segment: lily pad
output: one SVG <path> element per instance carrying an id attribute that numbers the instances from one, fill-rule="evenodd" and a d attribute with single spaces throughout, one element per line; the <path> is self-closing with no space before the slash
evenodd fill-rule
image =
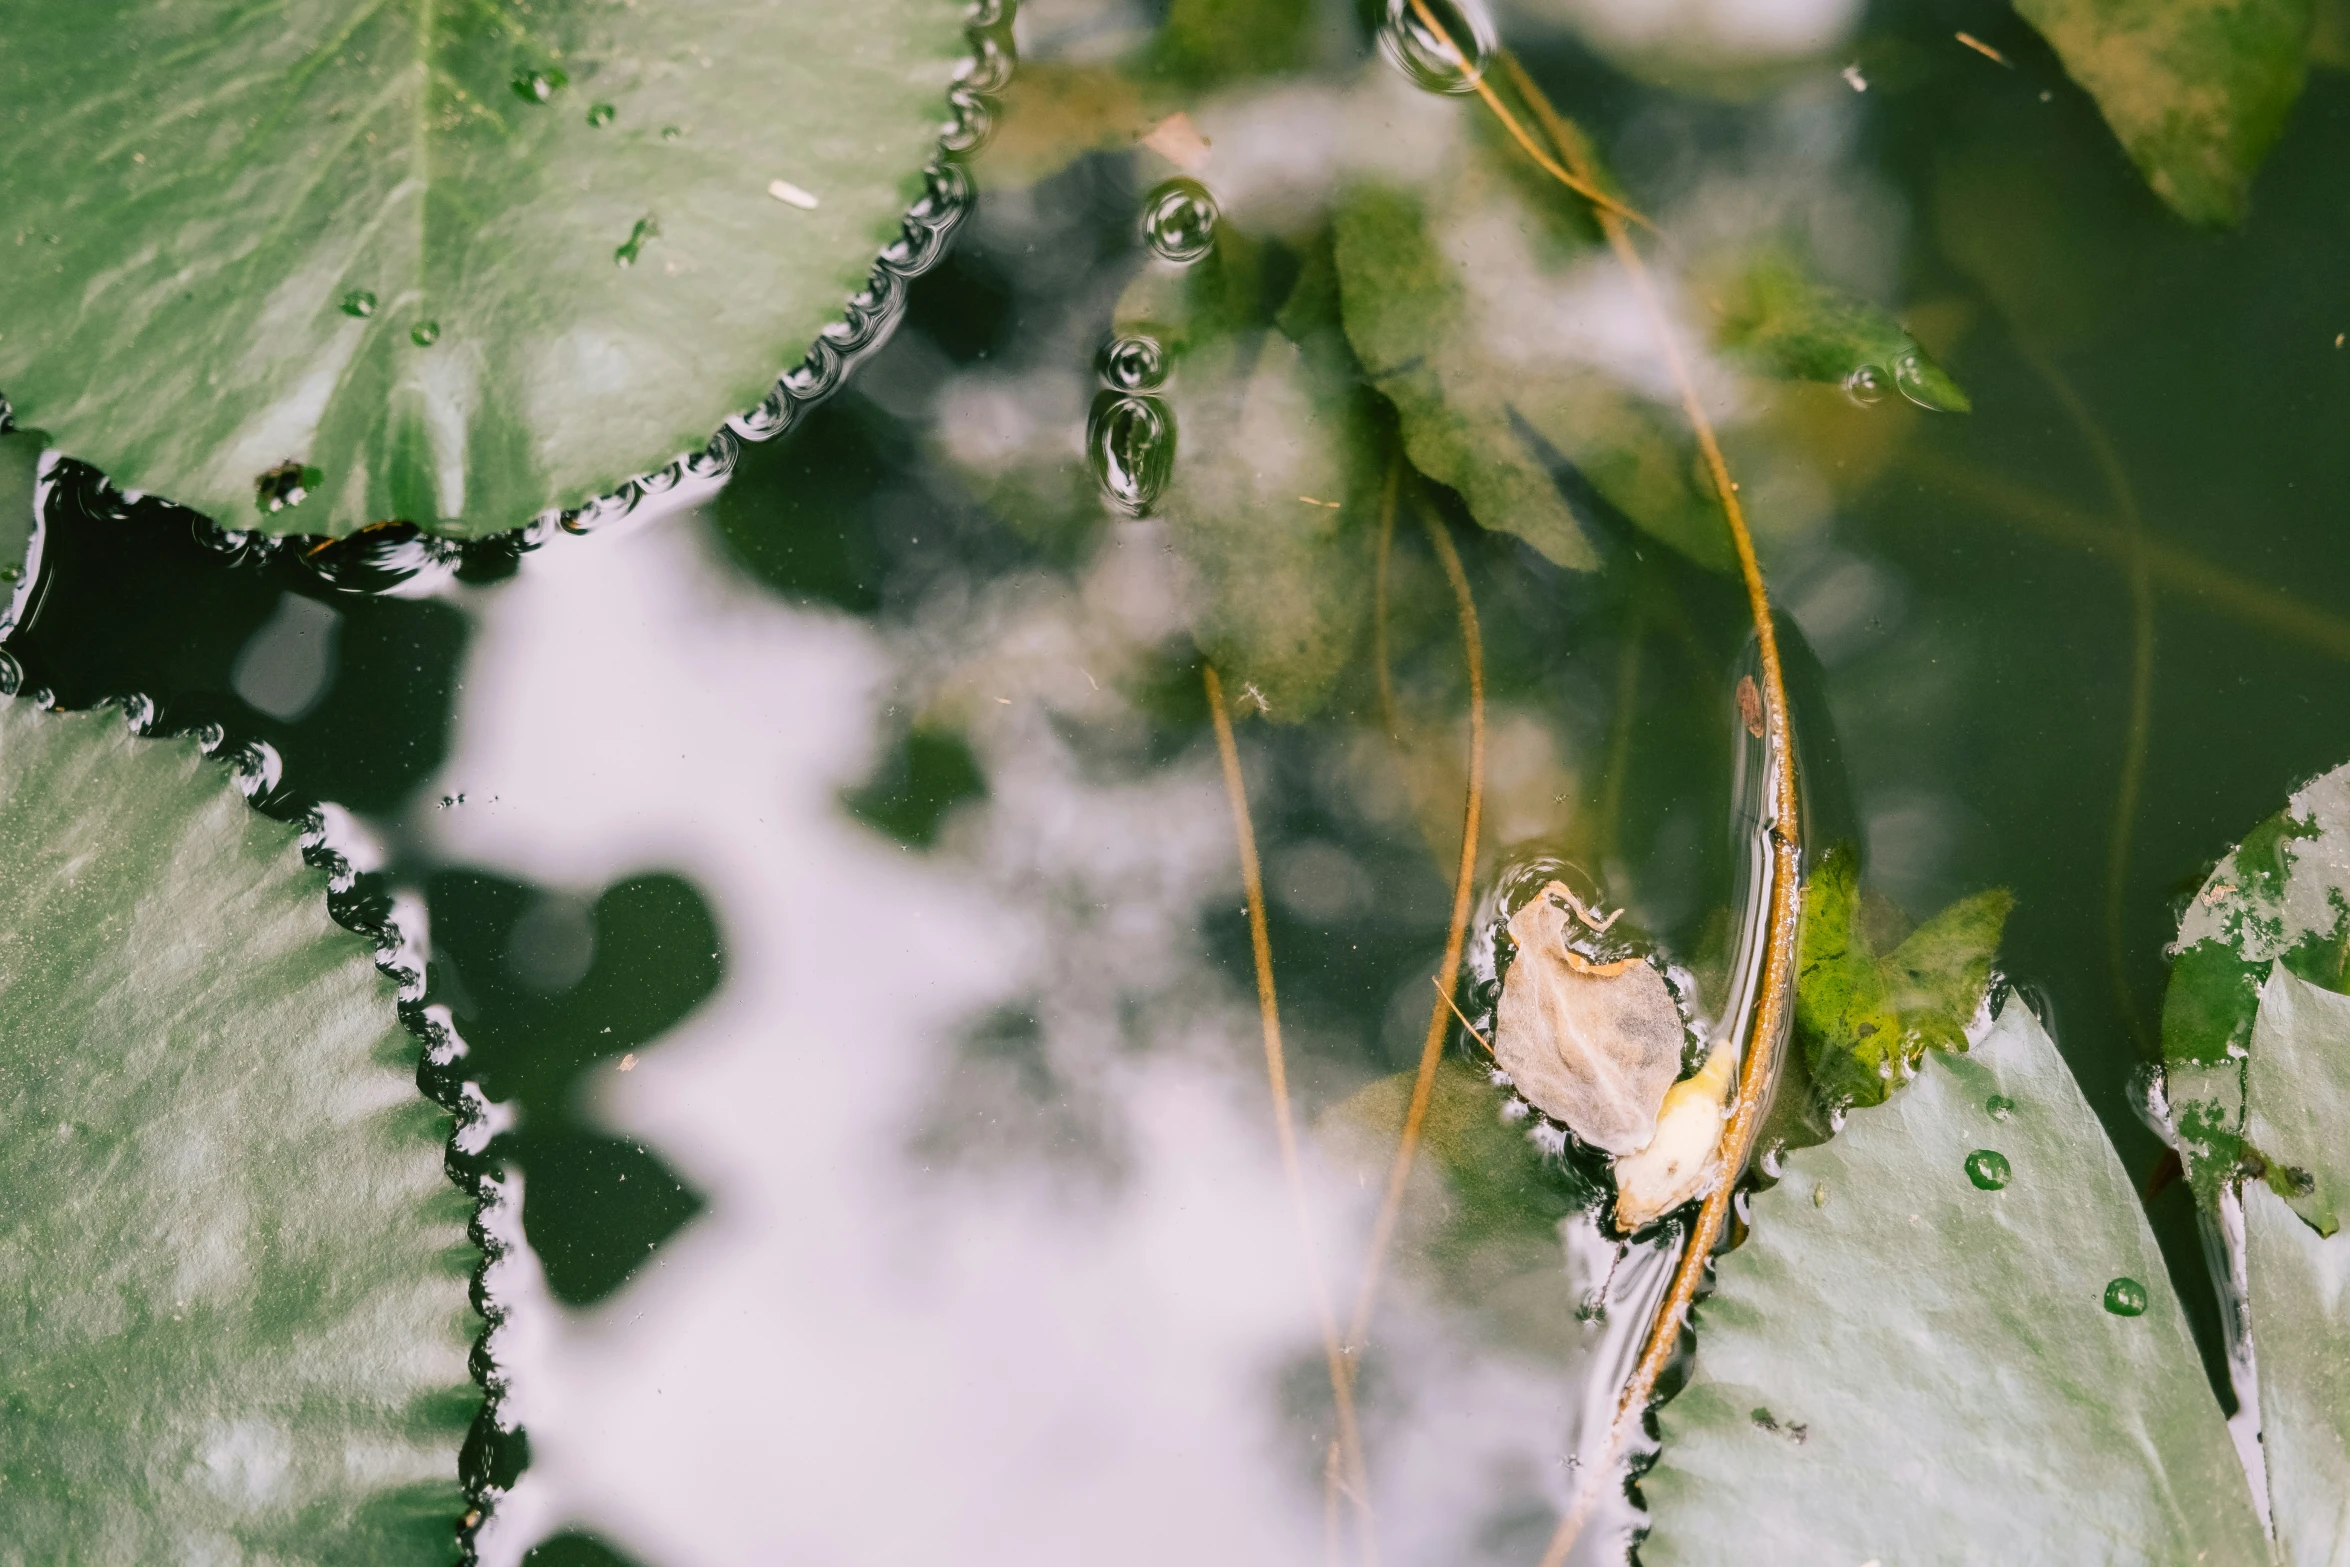
<path id="1" fill-rule="evenodd" d="M 1646 1564 L 1997 1561 L 2181 1563 L 2245 1567 L 2270 1559 L 2242 1471 L 2131 1182 L 2043 1028 L 2026 1007 L 2011 1002 L 1985 1037 L 1963 1056 L 1936 1051 L 1886 1107 L 1856 1111 L 1833 1142 L 1789 1153 L 1777 1184 L 1752 1198 L 1746 1242 L 1718 1262 L 1716 1291 L 1696 1312 L 1697 1353 L 1690 1383 L 1658 1412 L 1663 1453 L 1642 1484 L 1655 1521 L 1640 1556 Z"/>
<path id="2" fill-rule="evenodd" d="M 427 1562 L 451 1559 L 460 1512 L 458 1449 L 480 1399 L 468 1378 L 470 1203 L 443 1174 L 449 1118 L 416 1092 L 417 1042 L 396 1017 L 396 986 L 376 968 L 369 942 L 329 922 L 326 873 L 303 865 L 294 829 L 253 812 L 193 740 L 139 740 L 112 714 L 60 715 L 5 701 L 0 720 L 0 1189 L 8 1192 L 0 1276 L 12 1313 L 0 1439 L 0 1535 L 12 1560 Z"/>
<path id="3" fill-rule="evenodd" d="M 551 506 L 576 506 L 705 443 L 722 421 L 756 405 L 861 288 L 923 182 L 967 40 L 958 0 L 494 8 L 299 0 L 258 11 L 223 0 L 102 0 L 12 14 L 0 85 L 18 131 L 0 186 L 13 244 L 0 346 L 0 389 L 65 452 L 236 527 L 337 535 L 390 518 L 470 536 L 515 528 Z"/>
<path id="4" fill-rule="evenodd" d="M 2311 0 L 2160 0 L 2156 3 L 2117 3 L 2113 0 L 2017 0 L 2016 10 L 2045 36 L 2075 80 L 2095 99 L 2107 122 L 2156 195 L 2189 221 L 2214 226 L 2239 223 L 2247 212 L 2252 176 L 2279 136 L 2304 82 L 2313 11 Z"/>
<path id="5" fill-rule="evenodd" d="M 2190 903 L 2181 921 L 2161 1025 L 2170 1114 L 2190 1176 L 2207 1205 L 2245 1163 L 2246 1059 L 2252 1054 L 2263 992 L 2277 966 L 2328 990 L 2345 991 L 2345 952 L 2350 943 L 2350 765 L 2321 776 L 2294 794 L 2283 811 L 2258 826 L 2216 866 Z M 2280 1193 L 2318 1224 L 2339 1205 L 2332 1197 L 2321 1214 L 2316 1190 L 2301 1191 L 2280 1179 Z"/>

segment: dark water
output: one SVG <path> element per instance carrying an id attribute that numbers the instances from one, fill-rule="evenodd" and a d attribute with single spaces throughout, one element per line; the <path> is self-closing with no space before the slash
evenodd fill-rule
<path id="1" fill-rule="evenodd" d="M 353 591 L 286 557 L 237 559 L 164 506 L 113 507 L 70 466 L 51 485 L 43 585 L 8 649 L 66 707 L 142 691 L 171 728 L 211 722 L 277 750 L 285 801 L 332 801 L 366 902 L 429 934 L 430 983 L 502 1128 L 479 1156 L 506 1177 L 514 1250 L 490 1270 L 503 1421 L 468 1452 L 477 1486 L 512 1487 L 480 1541 L 485 1561 L 676 1564 L 960 1555 L 1009 1560 L 1299 1560 L 1320 1551 L 1328 1400 L 1270 1129 L 1230 819 L 1162 533 L 1097 503 L 1077 449 L 1096 349 L 1138 254 L 1139 154 L 1111 151 L 983 199 L 881 356 L 702 505 L 514 559 L 442 563 L 393 592 Z M 2350 748 L 2350 557 L 2338 547 L 2350 474 L 2350 216 L 2340 182 L 2350 79 L 2316 73 L 2239 233 L 2195 234 L 2160 209 L 2047 53 L 2003 10 L 1878 6 L 1837 42 L 1730 98 L 1633 74 L 1553 30 L 1512 39 L 1670 231 L 1799 208 L 1816 252 L 1902 313 L 1974 397 L 1969 416 L 1846 402 L 1832 387 L 1765 390 L 1732 432 L 1732 460 L 1778 475 L 1755 506 L 1766 570 L 1790 628 L 1814 842 L 1856 840 L 1873 886 L 1914 919 L 1992 884 L 2017 894 L 2001 967 L 2047 1000 L 2059 1042 L 2135 1176 L 2161 1151 L 2130 1110 L 2130 1076 L 2150 1055 L 2176 904 L 2236 837 Z M 1731 896 L 1729 683 L 1748 632 L 1734 584 L 1653 547 L 1569 574 L 1438 500 L 1483 619 L 1493 734 L 1485 871 L 1542 844 L 1577 857 L 1670 948 L 1698 962 Z M 1401 744 L 1361 656 L 1318 722 L 1240 728 L 1301 1120 L 1415 1060 L 1448 910 L 1466 693 L 1449 589 L 1415 522 L 1399 531 L 1390 622 Z M 1404 1276 L 1365 1392 L 1393 1560 L 1528 1561 L 1541 1550 L 1574 1395 L 1572 1345 L 1483 1316 Z M 1059 459 L 1052 498 L 1009 503 L 968 455 L 1008 418 Z M 1349 1279 L 1374 1197 L 1335 1159 L 1313 1167 L 1319 1254 Z M 2216 1373 L 2218 1334 L 2186 1192 L 2173 1185 L 2149 1209 Z M 1020 22 L 1027 57 L 1084 58 L 1124 13 L 1035 3 Z M 1278 223 L 1283 185 L 1226 219 Z M 1963 27 L 2008 53 L 2005 70 L 1950 41 Z"/>

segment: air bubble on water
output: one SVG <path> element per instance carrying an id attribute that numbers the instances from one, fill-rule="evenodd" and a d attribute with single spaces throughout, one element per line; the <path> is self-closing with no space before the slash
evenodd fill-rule
<path id="1" fill-rule="evenodd" d="M 1186 265 L 1204 257 L 1213 247 L 1215 229 L 1220 213 L 1213 196 L 1198 181 L 1176 177 L 1159 186 L 1150 196 L 1143 213 L 1143 235 L 1153 251 L 1166 260 Z"/>
<path id="2" fill-rule="evenodd" d="M 1902 354 L 1895 359 L 1892 369 L 1894 385 L 1912 402 L 1923 407 L 1940 410 L 1949 406 L 1943 395 L 1932 387 L 1922 355 L 1913 350 Z"/>
<path id="3" fill-rule="evenodd" d="M 410 335 L 413 342 L 420 347 L 428 347 L 436 343 L 440 335 L 440 326 L 437 321 L 427 320 L 418 323 L 412 327 Z"/>
<path id="4" fill-rule="evenodd" d="M 14 698 L 22 688 L 24 676 L 22 667 L 18 660 L 4 649 L 0 649 L 0 696 Z"/>
<path id="5" fill-rule="evenodd" d="M 559 67 L 519 68 L 510 81 L 515 94 L 526 102 L 544 105 L 550 101 L 554 94 L 568 84 L 567 75 Z"/>
<path id="6" fill-rule="evenodd" d="M 1127 335 L 1116 338 L 1105 346 L 1100 357 L 1100 373 L 1109 386 L 1117 391 L 1138 393 L 1158 390 L 1165 380 L 1166 356 L 1163 347 L 1156 339 L 1142 335 Z"/>
<path id="7" fill-rule="evenodd" d="M 1087 443 L 1090 466 L 1108 501 L 1131 515 L 1145 515 L 1157 500 L 1173 471 L 1176 435 L 1172 414 L 1158 398 L 1104 391 L 1097 397 L 1088 422 Z"/>
<path id="8" fill-rule="evenodd" d="M 2103 1298 L 2104 1309 L 2115 1315 L 2126 1317 L 2140 1316 L 2147 1308 L 2149 1296 L 2146 1286 L 2137 1280 L 2125 1276 L 2113 1279 L 2106 1287 Z"/>
<path id="9" fill-rule="evenodd" d="M 1847 395 L 1856 405 L 1869 406 L 1882 402 L 1889 394 L 1892 388 L 1887 373 L 1875 365 L 1863 364 L 1849 374 L 1842 385 Z"/>
<path id="10" fill-rule="evenodd" d="M 645 244 L 661 234 L 657 218 L 650 214 L 634 223 L 630 237 L 614 251 L 615 264 L 623 268 L 631 268 L 640 257 Z"/>
<path id="11" fill-rule="evenodd" d="M 1967 1155 L 1964 1161 L 1964 1169 L 1969 1179 L 1977 1188 L 1987 1191 L 1995 1191 L 2004 1188 L 2013 1176 L 2010 1162 L 2004 1155 L 1994 1150 L 1978 1149 Z"/>
<path id="12" fill-rule="evenodd" d="M 1994 1094 L 1986 1099 L 1985 1108 L 1993 1119 L 2004 1122 L 2010 1119 L 2016 1107 L 2015 1100 L 2004 1095 Z"/>
<path id="13" fill-rule="evenodd" d="M 1476 90 L 1496 46 L 1494 28 L 1475 0 L 1387 0 L 1386 19 L 1378 37 L 1383 54 L 1422 88 L 1456 95 Z"/>
<path id="14" fill-rule="evenodd" d="M 204 721 L 188 732 L 196 742 L 200 751 L 207 755 L 217 752 L 225 741 L 226 732 L 222 725 L 214 721 Z"/>
<path id="15" fill-rule="evenodd" d="M 340 307 L 344 313 L 352 317 L 364 319 L 372 316 L 377 306 L 377 296 L 370 291 L 355 289 L 344 294 Z"/>
<path id="16" fill-rule="evenodd" d="M 616 107 L 609 103 L 597 103 L 588 110 L 586 120 L 591 127 L 601 128 L 610 124 L 616 116 Z"/>

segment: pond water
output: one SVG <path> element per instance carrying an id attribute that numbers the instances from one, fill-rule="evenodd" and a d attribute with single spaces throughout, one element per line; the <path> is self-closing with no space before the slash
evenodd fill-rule
<path id="1" fill-rule="evenodd" d="M 1160 183 L 1140 151 L 1107 149 L 1042 174 L 1004 164 L 891 340 L 836 396 L 695 499 L 500 563 L 388 559 L 344 577 L 222 553 L 159 505 L 112 508 L 70 467 L 51 485 L 40 589 L 8 648 L 67 707 L 143 691 L 169 728 L 210 721 L 276 749 L 285 799 L 327 801 L 362 885 L 429 953 L 429 987 L 492 1102 L 498 1422 L 468 1449 L 473 1483 L 504 1490 L 478 1540 L 482 1561 L 686 1567 L 785 1560 L 1298 1561 L 1324 1551 L 1335 1423 L 1313 1291 L 1352 1305 L 1385 1173 L 1348 1150 L 1349 1104 L 1418 1060 L 1451 908 L 1468 715 L 1453 592 L 1422 518 L 1457 548 L 1482 631 L 1489 741 L 1478 889 L 1541 853 L 1562 854 L 1701 979 L 1736 895 L 1734 686 L 1750 630 L 1735 578 L 1630 534 L 1597 573 L 1564 570 L 1432 490 L 1400 511 L 1380 636 L 1389 699 L 1366 630 L 1310 722 L 1238 707 L 1237 742 L 1260 860 L 1304 1173 L 1302 1231 L 1269 1104 L 1240 863 L 1168 523 L 1105 502 L 1084 445 L 1121 294 L 1154 260 L 1139 221 Z M 1891 918 L 1920 919 L 1983 887 L 2015 893 L 1999 968 L 2034 997 L 2135 1178 L 2153 1175 L 2162 1146 L 2134 1115 L 2179 903 L 2227 845 L 2350 747 L 2350 557 L 2336 546 L 2349 479 L 2348 77 L 2315 74 L 2237 232 L 2196 233 L 2159 207 L 2047 51 L 2004 9 L 1812 7 L 1821 38 L 1768 63 L 1617 50 L 1503 13 L 1520 58 L 1687 252 L 1792 228 L 1835 281 L 1894 307 L 1973 399 L 1966 415 L 1705 366 L 1787 631 L 1811 844 L 1854 843 Z M 1358 1393 L 1381 1549 L 1391 1562 L 1531 1562 L 1542 1554 L 1599 1366 L 1662 1283 L 1658 1240 L 1623 1253 L 1585 1218 L 1546 1272 L 1473 1293 L 1400 1261 L 1388 1271 Z M 1337 167 L 1383 167 L 1378 128 L 1454 111 L 1340 27 L 1318 55 L 1200 102 L 1220 239 L 1297 240 Z M 1582 355 L 1667 412 L 1676 406 L 1622 297 L 1578 279 L 1517 297 L 1526 340 Z M 1027 68 L 1109 58 L 1152 24 L 1150 8 L 1029 2 L 1016 25 Z M 2216 1376 L 2219 1321 L 2183 1186 L 2149 1209 Z M 1177 432 L 1176 473 L 1254 461 L 1245 440 Z M 1618 1560 L 1637 1516 L 1621 1501 L 1576 1560 Z"/>

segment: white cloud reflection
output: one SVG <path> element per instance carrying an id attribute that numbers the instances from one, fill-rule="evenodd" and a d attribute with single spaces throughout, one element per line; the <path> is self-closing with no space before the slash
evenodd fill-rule
<path id="1" fill-rule="evenodd" d="M 493 1285 L 512 1313 L 497 1345 L 533 1463 L 484 1532 L 483 1560 L 501 1567 L 562 1528 L 586 1528 L 653 1567 L 831 1561 L 1295 1563 L 1323 1552 L 1321 1462 L 1311 1424 L 1319 1361 L 1294 1224 L 1274 1155 L 1253 1003 L 1201 955 L 1201 916 L 1239 902 L 1227 811 L 1209 755 L 1107 764 L 1064 737 L 1134 725 L 1116 678 L 1167 630 L 1164 557 L 1148 524 L 1130 528 L 1076 583 L 1040 575 L 949 587 L 901 633 L 782 605 L 732 580 L 688 521 L 546 550 L 515 581 L 482 594 L 453 758 L 432 794 L 466 792 L 466 806 L 418 815 L 438 854 L 580 893 L 651 865 L 681 870 L 709 897 L 727 944 L 727 977 L 713 1000 L 624 1074 L 602 1074 L 593 1113 L 651 1146 L 708 1197 L 708 1209 L 609 1301 L 573 1312 L 549 1298 L 526 1251 L 501 1264 Z M 1562 1365 L 1487 1341 L 1397 1282 L 1373 1415 L 1373 1472 L 1394 1561 L 1514 1560 L 1546 1526 L 1570 1404 Z M 867 771 L 895 708 L 958 714 L 984 763 L 991 797 L 954 820 L 938 855 L 918 858 L 848 819 L 835 796 Z M 1003 1007 L 1033 1019 L 1043 1107 L 1001 1101 L 1000 1084 L 958 1059 L 975 1025 Z M 1317 1244 L 1334 1277 L 1351 1281 L 1371 1194 L 1316 1167 Z"/>

